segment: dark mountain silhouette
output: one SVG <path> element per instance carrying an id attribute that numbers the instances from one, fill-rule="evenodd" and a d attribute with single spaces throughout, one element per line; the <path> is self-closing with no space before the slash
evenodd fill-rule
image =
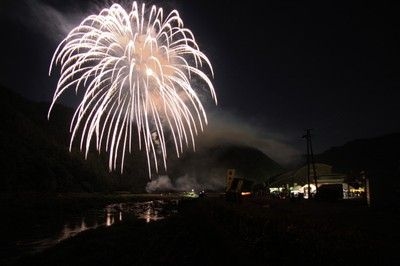
<path id="1" fill-rule="evenodd" d="M 107 167 L 106 156 L 90 152 L 86 161 L 81 152 L 74 148 L 72 152 L 68 152 L 69 140 L 69 122 L 73 114 L 73 110 L 61 105 L 56 105 L 52 113 L 50 121 L 46 120 L 49 103 L 38 103 L 32 102 L 11 91 L 0 87 L 0 103 L 2 107 L 0 114 L 1 123 L 0 134 L 0 166 L 3 172 L 0 181 L 0 191 L 45 191 L 49 192 L 56 191 L 103 191 L 127 188 L 134 190 L 142 190 L 148 179 L 145 171 L 133 170 L 137 162 L 145 159 L 141 157 L 135 158 L 135 163 L 128 164 L 127 169 L 123 175 L 114 172 L 109 173 Z"/>
<path id="2" fill-rule="evenodd" d="M 214 146 L 200 149 L 195 152 L 186 152 L 177 165 L 173 165 L 172 170 L 173 175 L 176 176 L 187 174 L 194 176 L 200 181 L 204 181 L 208 178 L 222 178 L 224 182 L 225 180 L 227 169 L 236 169 L 236 176 L 252 180 L 257 183 L 266 182 L 269 177 L 283 171 L 282 167 L 263 153 L 257 149 L 245 146 L 240 146 L 226 143 L 218 146 Z"/>
<path id="3" fill-rule="evenodd" d="M 362 171 L 375 172 L 397 172 L 400 165 L 400 133 L 394 133 L 370 139 L 360 139 L 349 142 L 339 147 L 334 147 L 317 156 L 317 161 L 324 163 L 331 164 L 336 172 L 358 172 Z"/>
<path id="4" fill-rule="evenodd" d="M 60 105 L 55 105 L 49 121 L 47 117 L 49 103 L 40 103 L 32 102 L 9 90 L 0 86 L 0 103 L 2 107 L 0 114 L 1 123 L 0 132 L 0 166 L 2 170 L 0 181 L 0 191 L 45 191 L 49 192 L 70 191 L 95 191 L 128 190 L 135 192 L 144 192 L 148 179 L 146 157 L 143 152 L 137 151 L 132 155 L 126 156 L 123 175 L 117 171 L 109 172 L 107 154 L 99 154 L 93 149 L 85 161 L 83 153 L 78 150 L 78 142 L 73 145 L 73 150 L 69 153 L 69 124 L 73 114 L 73 109 Z M 216 147 L 204 148 L 194 153 L 189 151 L 185 152 L 180 160 L 172 154 L 168 157 L 168 173 L 172 179 L 188 174 L 200 179 L 212 178 L 216 175 L 221 178 L 225 178 L 226 168 L 236 168 L 239 175 L 259 181 L 264 181 L 267 176 L 281 170 L 280 166 L 264 154 L 256 149 L 231 145 L 227 144 Z"/>

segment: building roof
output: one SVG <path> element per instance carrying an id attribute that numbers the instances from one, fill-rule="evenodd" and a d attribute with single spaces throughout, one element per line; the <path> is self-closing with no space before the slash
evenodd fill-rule
<path id="1" fill-rule="evenodd" d="M 274 178 L 270 184 L 270 188 L 271 187 L 283 186 L 287 184 L 292 185 L 295 183 L 301 185 L 307 184 L 307 165 L 301 167 L 281 174 L 274 177 Z M 332 166 L 330 165 L 319 163 L 315 164 L 317 180 L 325 183 L 336 182 L 339 180 L 343 180 L 346 176 L 345 174 L 332 172 Z M 314 183 L 314 175 L 312 165 L 310 168 L 310 182 Z"/>

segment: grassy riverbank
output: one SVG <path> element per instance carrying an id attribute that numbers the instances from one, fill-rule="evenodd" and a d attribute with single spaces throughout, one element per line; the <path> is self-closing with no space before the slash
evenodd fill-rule
<path id="1" fill-rule="evenodd" d="M 129 220 L 113 226 L 85 232 L 39 254 L 21 260 L 20 265 L 154 265 L 288 265 L 298 264 L 319 265 L 388 265 L 400 258 L 398 254 L 400 234 L 398 230 L 399 212 L 368 209 L 365 205 L 357 202 L 339 202 L 333 203 L 305 201 L 301 202 L 250 200 L 237 204 L 227 202 L 220 198 L 207 198 L 205 199 L 183 200 L 180 205 L 178 214 L 167 219 L 151 223 L 135 220 Z"/>

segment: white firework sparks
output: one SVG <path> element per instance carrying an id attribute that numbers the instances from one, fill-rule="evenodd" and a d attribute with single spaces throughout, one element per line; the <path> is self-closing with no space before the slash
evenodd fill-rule
<path id="1" fill-rule="evenodd" d="M 50 65 L 49 76 L 54 65 L 61 65 L 60 76 L 49 111 L 49 115 L 57 99 L 69 88 L 84 89 L 84 95 L 71 121 L 71 129 L 70 151 L 74 140 L 80 136 L 80 148 L 87 156 L 91 142 L 95 141 L 96 149 L 100 152 L 103 147 L 109 154 L 109 170 L 116 169 L 119 160 L 123 172 L 125 153 L 132 153 L 133 133 L 137 135 L 138 146 L 145 149 L 147 155 L 148 169 L 151 178 L 152 164 L 158 172 L 158 160 L 162 160 L 165 170 L 167 154 L 165 131 L 168 130 L 172 136 L 177 156 L 181 154 L 185 146 L 191 145 L 195 148 L 194 136 L 207 124 L 207 115 L 196 90 L 192 85 L 194 76 L 203 81 L 208 87 L 213 99 L 217 102 L 215 91 L 211 79 L 200 69 L 204 64 L 213 76 L 212 66 L 208 58 L 200 51 L 191 31 L 184 27 L 178 11 L 174 10 L 164 17 L 163 9 L 153 6 L 148 10 L 144 4 L 140 5 L 133 1 L 132 9 L 128 12 L 118 4 L 113 4 L 109 9 L 104 9 L 97 15 L 92 15 L 83 20 L 80 25 L 73 29 L 57 48 Z"/>

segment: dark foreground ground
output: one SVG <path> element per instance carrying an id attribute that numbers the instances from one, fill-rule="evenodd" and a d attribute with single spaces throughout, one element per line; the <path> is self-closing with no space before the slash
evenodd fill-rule
<path id="1" fill-rule="evenodd" d="M 132 219 L 115 225 L 85 232 L 39 254 L 22 258 L 17 265 L 400 265 L 400 215 L 398 210 L 378 210 L 370 209 L 360 202 L 315 202 L 307 201 L 297 202 L 248 199 L 240 203 L 230 203 L 221 198 L 201 198 L 190 200 L 183 200 L 180 204 L 179 213 L 167 219 L 149 223 Z"/>

